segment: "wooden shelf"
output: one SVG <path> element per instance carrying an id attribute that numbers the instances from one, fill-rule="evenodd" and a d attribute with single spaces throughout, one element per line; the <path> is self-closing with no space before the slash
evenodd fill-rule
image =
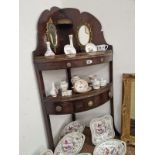
<path id="1" fill-rule="evenodd" d="M 106 92 L 106 91 L 111 89 L 112 85 L 112 83 L 107 84 L 105 87 L 101 87 L 101 88 L 96 90 L 92 90 L 86 93 L 80 93 L 82 94 L 76 93 L 75 93 L 70 97 L 62 97 L 60 94 L 56 97 L 49 96 L 44 99 L 44 103 L 57 102 L 76 101 L 83 99 L 84 99 L 98 95 L 103 93 Z"/>
<path id="2" fill-rule="evenodd" d="M 110 50 L 106 50 L 108 51 L 97 52 L 96 54 L 92 55 L 87 54 L 86 52 L 78 53 L 77 52 L 76 56 L 71 58 L 65 55 L 66 54 L 58 55 L 53 56 L 55 57 L 49 56 L 50 57 L 40 56 L 34 57 L 34 64 L 36 64 L 39 70 L 53 70 L 70 68 L 79 67 L 88 66 L 92 65 L 99 64 L 107 62 L 112 61 L 112 51 Z M 91 63 L 87 63 L 87 60 L 91 60 L 92 61 Z"/>

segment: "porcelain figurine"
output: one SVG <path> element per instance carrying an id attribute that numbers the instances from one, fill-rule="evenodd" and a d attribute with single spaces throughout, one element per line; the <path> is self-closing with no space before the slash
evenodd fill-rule
<path id="1" fill-rule="evenodd" d="M 64 51 L 66 55 L 70 57 L 74 57 L 76 54 L 76 50 L 73 44 L 73 35 L 69 35 L 69 42 L 71 43 L 64 46 Z"/>
<path id="2" fill-rule="evenodd" d="M 54 56 L 55 54 L 52 50 L 50 46 L 50 42 L 47 41 L 46 43 L 47 47 L 46 54 L 45 52 L 44 56 Z"/>
<path id="3" fill-rule="evenodd" d="M 55 86 L 55 84 L 56 83 L 52 82 L 52 87 L 50 93 L 51 96 L 53 97 L 57 97 L 57 90 Z"/>

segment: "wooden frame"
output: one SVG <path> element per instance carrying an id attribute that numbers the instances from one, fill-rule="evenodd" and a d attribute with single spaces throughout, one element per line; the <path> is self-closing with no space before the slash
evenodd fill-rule
<path id="1" fill-rule="evenodd" d="M 131 135 L 131 130 L 130 132 L 131 128 L 130 118 L 131 112 L 131 98 L 132 82 L 136 81 L 135 80 L 135 74 L 123 74 L 123 93 L 122 97 L 123 95 L 122 111 L 122 128 L 121 139 L 129 144 L 130 144 L 134 145 L 135 143 L 135 137 Z"/>

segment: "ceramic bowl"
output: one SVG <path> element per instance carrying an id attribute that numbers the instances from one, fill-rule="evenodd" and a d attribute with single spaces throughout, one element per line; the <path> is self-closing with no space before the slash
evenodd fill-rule
<path id="1" fill-rule="evenodd" d="M 120 140 L 112 139 L 110 140 L 106 140 L 108 141 L 103 142 L 96 146 L 94 150 L 93 155 L 125 155 L 126 153 L 126 143 Z"/>
<path id="2" fill-rule="evenodd" d="M 85 49 L 86 53 L 91 54 L 91 55 L 96 54 L 97 50 L 97 49 L 96 45 L 92 43 L 88 43 L 87 45 L 86 43 Z"/>
<path id="3" fill-rule="evenodd" d="M 73 132 L 71 133 L 70 133 L 64 136 L 59 142 L 55 149 L 54 154 L 55 155 L 73 155 L 78 154 L 81 150 L 84 144 L 85 138 L 85 137 L 82 133 L 78 132 Z"/>
<path id="4" fill-rule="evenodd" d="M 85 127 L 84 123 L 82 123 L 82 122 L 77 120 L 77 121 L 70 122 L 69 124 L 65 126 L 61 133 L 61 137 L 69 133 L 74 132 L 81 132 L 82 133 L 84 131 Z"/>
<path id="5" fill-rule="evenodd" d="M 76 56 L 76 49 L 72 46 L 68 44 L 69 45 L 65 45 L 64 48 L 64 53 L 67 55 L 65 56 L 72 57 Z"/>
<path id="6" fill-rule="evenodd" d="M 92 136 L 92 142 L 95 146 L 96 145 L 106 140 L 114 138 L 115 134 L 113 127 L 113 120 L 111 115 L 105 115 L 105 116 L 98 118 L 96 118 L 90 121 L 90 128 Z"/>

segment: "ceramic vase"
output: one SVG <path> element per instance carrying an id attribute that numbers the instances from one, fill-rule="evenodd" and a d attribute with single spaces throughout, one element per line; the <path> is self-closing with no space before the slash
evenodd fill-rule
<path id="1" fill-rule="evenodd" d="M 76 50 L 73 44 L 73 35 L 71 35 L 73 34 L 69 35 L 69 44 L 65 45 L 64 47 L 64 51 L 66 55 L 70 57 L 74 57 L 76 54 Z"/>
<path id="2" fill-rule="evenodd" d="M 52 82 L 52 87 L 50 93 L 50 94 L 52 97 L 56 97 L 57 95 L 57 90 L 55 86 L 55 84 L 56 83 Z"/>
<path id="3" fill-rule="evenodd" d="M 50 42 L 46 42 L 47 49 L 45 55 L 43 56 L 54 56 L 55 54 L 52 50 L 50 46 Z"/>

